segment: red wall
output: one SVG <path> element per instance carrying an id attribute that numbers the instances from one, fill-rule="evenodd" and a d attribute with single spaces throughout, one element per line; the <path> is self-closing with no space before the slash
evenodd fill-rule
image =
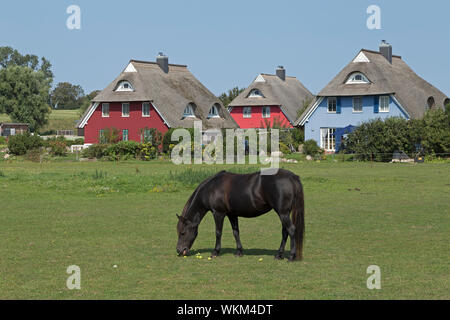
<path id="1" fill-rule="evenodd" d="M 271 106 L 270 118 L 262 118 L 262 106 L 253 106 L 252 109 L 251 118 L 243 118 L 243 107 L 233 107 L 233 108 L 230 114 L 237 123 L 239 127 L 244 129 L 253 128 L 259 128 L 266 127 L 265 123 L 268 119 L 272 125 L 274 120 L 277 117 L 286 127 L 293 128 L 289 121 L 281 110 L 279 106 Z"/>
<path id="2" fill-rule="evenodd" d="M 102 129 L 115 127 L 121 131 L 125 129 L 129 129 L 129 140 L 133 140 L 139 142 L 141 141 L 140 130 L 146 127 L 150 128 L 154 128 L 162 132 L 162 135 L 169 130 L 167 126 L 151 104 L 150 109 L 150 117 L 142 117 L 142 102 L 130 102 L 130 117 L 122 117 L 122 103 L 110 103 L 109 112 L 109 117 L 102 117 L 102 104 L 100 104 L 91 116 L 84 128 L 85 143 L 89 144 L 94 143 L 98 143 L 99 136 L 101 128 Z"/>

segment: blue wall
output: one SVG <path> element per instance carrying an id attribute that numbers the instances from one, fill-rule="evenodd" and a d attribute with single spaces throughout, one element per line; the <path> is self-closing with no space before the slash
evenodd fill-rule
<path id="1" fill-rule="evenodd" d="M 400 108 L 394 100 L 390 96 L 389 108 L 389 112 L 375 112 L 375 104 L 379 97 L 377 96 L 363 96 L 363 108 L 362 112 L 353 112 L 353 97 L 339 97 L 340 101 L 340 113 L 328 113 L 327 108 L 328 100 L 326 96 L 317 108 L 309 117 L 309 121 L 305 123 L 305 140 L 314 139 L 320 147 L 320 128 L 343 128 L 349 126 L 349 125 L 358 126 L 363 122 L 378 118 L 384 119 L 390 117 L 401 117 L 409 119 L 408 115 Z"/>

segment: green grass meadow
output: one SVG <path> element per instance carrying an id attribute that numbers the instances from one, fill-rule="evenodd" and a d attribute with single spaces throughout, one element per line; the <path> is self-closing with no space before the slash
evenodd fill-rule
<path id="1" fill-rule="evenodd" d="M 0 299 L 449 299 L 450 164 L 397 164 L 342 162 L 305 162 L 282 165 L 301 177 L 305 190 L 306 212 L 306 236 L 303 262 L 290 262 L 273 260 L 281 239 L 281 225 L 275 212 L 253 219 L 240 219 L 241 238 L 244 248 L 244 258 L 234 258 L 235 243 L 229 223 L 225 223 L 221 256 L 212 260 L 207 260 L 215 242 L 215 229 L 212 215 L 208 214 L 200 226 L 192 255 L 186 258 L 178 257 L 175 250 L 177 239 L 176 229 L 177 217 L 198 181 L 217 171 L 230 168 L 239 172 L 252 171 L 249 166 L 177 166 L 167 162 L 92 162 L 58 161 L 40 164 L 23 161 L 0 162 Z M 74 264 L 81 268 L 81 290 L 68 290 L 66 268 Z M 372 264 L 381 268 L 381 290 L 369 290 L 365 284 L 369 275 L 365 271 Z M 203 259 L 195 257 L 199 252 Z"/>
<path id="2" fill-rule="evenodd" d="M 81 119 L 80 112 L 77 108 L 76 110 L 52 110 L 49 116 L 49 123 L 39 130 L 43 132 L 49 130 L 74 130 L 76 125 L 75 121 Z M 5 114 L 0 114 L 0 122 L 12 122 L 9 116 Z"/>

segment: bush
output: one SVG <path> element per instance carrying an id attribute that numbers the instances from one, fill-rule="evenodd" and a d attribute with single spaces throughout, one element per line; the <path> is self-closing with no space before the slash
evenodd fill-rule
<path id="1" fill-rule="evenodd" d="M 8 148 L 10 153 L 16 155 L 24 155 L 30 150 L 37 149 L 43 146 L 43 141 L 40 137 L 36 135 L 32 135 L 28 132 L 24 132 L 26 133 L 10 136 L 8 140 Z"/>
<path id="2" fill-rule="evenodd" d="M 111 158 L 111 160 L 118 160 L 122 158 L 136 158 L 139 154 L 140 156 L 141 147 L 140 149 L 140 144 L 134 141 L 122 141 L 115 144 L 109 145 L 104 151 L 103 156 L 106 156 Z"/>
<path id="3" fill-rule="evenodd" d="M 171 138 L 172 134 L 175 129 L 176 128 L 170 128 L 164 135 L 162 141 L 162 152 L 166 154 L 170 153 L 170 146 L 172 143 Z"/>
<path id="4" fill-rule="evenodd" d="M 290 154 L 291 152 L 290 148 L 285 144 L 282 142 L 280 142 L 279 145 L 279 151 L 280 151 L 284 154 Z"/>
<path id="5" fill-rule="evenodd" d="M 49 141 L 48 144 L 50 154 L 54 156 L 67 156 L 67 146 L 65 141 L 57 140 L 53 140 L 55 141 Z"/>
<path id="6" fill-rule="evenodd" d="M 105 128 L 103 131 L 103 135 L 99 137 L 99 139 L 100 143 L 105 144 L 112 144 L 117 143 L 120 141 L 121 137 L 121 133 L 119 129 L 112 127 L 110 128 Z"/>
<path id="7" fill-rule="evenodd" d="M 0 145 L 7 145 L 7 141 L 6 137 L 2 136 L 0 136 Z"/>
<path id="8" fill-rule="evenodd" d="M 140 156 L 141 160 L 147 161 L 153 159 L 155 159 L 158 155 L 158 149 L 155 147 L 150 143 L 145 143 L 140 145 Z"/>
<path id="9" fill-rule="evenodd" d="M 107 144 L 94 144 L 87 148 L 82 151 L 82 155 L 83 157 L 92 159 L 95 158 L 99 159 L 106 155 L 105 152 L 105 150 L 109 148 L 111 146 Z"/>
<path id="10" fill-rule="evenodd" d="M 24 157 L 26 158 L 24 159 L 34 162 L 42 162 L 42 159 L 43 161 L 45 155 L 45 151 L 44 148 L 36 148 L 38 149 L 34 149 L 28 150 Z"/>
<path id="11" fill-rule="evenodd" d="M 318 145 L 316 141 L 311 139 L 304 142 L 303 147 L 303 153 L 306 155 L 315 156 L 321 153 L 322 153 L 322 151 L 320 147 Z"/>
<path id="12" fill-rule="evenodd" d="M 393 154 L 396 150 L 402 151 L 412 157 L 419 153 L 426 155 L 450 152 L 450 129 L 449 114 L 439 109 L 429 110 L 422 119 L 407 120 L 403 118 L 394 117 L 383 120 L 379 119 L 373 120 L 362 124 L 354 131 L 348 135 L 347 139 L 343 145 L 345 152 L 350 153 L 355 153 L 357 159 L 365 161 L 371 160 L 376 161 L 391 161 Z"/>

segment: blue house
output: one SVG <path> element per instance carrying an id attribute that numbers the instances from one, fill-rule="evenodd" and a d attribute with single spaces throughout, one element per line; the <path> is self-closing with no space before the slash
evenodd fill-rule
<path id="1" fill-rule="evenodd" d="M 352 61 L 318 94 L 315 100 L 294 124 L 304 127 L 305 135 L 305 140 L 314 139 L 319 146 L 329 152 L 335 152 L 340 143 L 339 139 L 343 135 L 335 135 L 338 130 L 353 126 L 357 126 L 364 122 L 377 118 L 398 117 L 409 119 L 422 117 L 427 109 L 442 108 L 450 101 L 446 95 L 417 75 L 403 60 L 400 56 L 392 55 L 392 46 L 383 40 L 378 51 L 362 49 Z"/>

